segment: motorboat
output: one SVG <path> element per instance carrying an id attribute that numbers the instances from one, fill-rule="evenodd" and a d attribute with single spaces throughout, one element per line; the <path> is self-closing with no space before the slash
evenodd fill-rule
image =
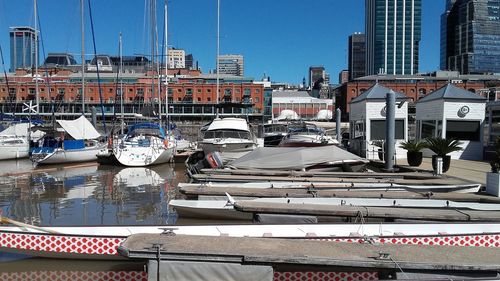
<path id="1" fill-rule="evenodd" d="M 101 136 L 92 124 L 83 115 L 76 120 L 57 120 L 59 127 L 56 131 L 46 134 L 43 138 L 39 140 L 39 146 L 32 149 L 30 159 L 36 164 L 55 164 L 75 162 L 80 162 L 95 161 L 97 158 L 97 154 L 105 145 L 98 140 Z"/>
<path id="2" fill-rule="evenodd" d="M 291 123 L 288 127 L 288 133 L 282 140 L 279 144 L 279 146 L 284 147 L 307 147 L 316 146 L 335 145 L 339 144 L 337 140 L 327 135 L 324 129 L 320 128 L 313 124 L 309 123 L 299 122 L 301 123 Z"/>
<path id="3" fill-rule="evenodd" d="M 217 151 L 222 157 L 224 162 L 238 158 L 254 150 L 258 146 L 257 139 L 252 130 L 247 120 L 239 118 L 216 118 L 211 123 L 200 130 L 202 139 L 199 143 L 205 154 L 206 155 Z"/>
<path id="4" fill-rule="evenodd" d="M 284 137 L 287 136 L 288 132 L 288 128 L 287 124 L 283 123 L 270 123 L 268 124 L 263 124 L 261 127 L 261 134 L 264 139 L 264 146 L 267 147 L 273 147 L 278 146 Z"/>
<path id="5" fill-rule="evenodd" d="M 144 122 L 130 126 L 128 132 L 124 137 L 112 139 L 112 157 L 115 157 L 118 163 L 125 166 L 136 167 L 141 167 L 166 163 L 172 160 L 176 143 L 170 139 L 166 134 L 164 129 L 157 123 Z"/>
<path id="6" fill-rule="evenodd" d="M 29 123 L 19 123 L 11 126 L 0 132 L 0 160 L 16 159 L 29 157 L 30 141 L 39 142 L 37 141 L 44 136 L 44 132 L 38 130 L 33 133 L 30 129 L 34 125 Z"/>

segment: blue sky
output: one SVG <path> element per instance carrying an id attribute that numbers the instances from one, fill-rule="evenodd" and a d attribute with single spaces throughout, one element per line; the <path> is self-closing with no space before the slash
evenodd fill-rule
<path id="1" fill-rule="evenodd" d="M 324 65 L 333 82 L 337 82 L 339 71 L 347 67 L 347 39 L 350 34 L 364 30 L 364 0 L 221 0 L 221 54 L 243 54 L 245 61 L 245 75 L 260 79 L 265 72 L 274 81 L 300 83 L 311 65 Z M 169 0 L 169 45 L 184 49 L 198 60 L 203 73 L 215 68 L 216 44 L 216 0 Z M 118 33 L 123 32 L 124 55 L 143 54 L 149 53 L 148 38 L 144 31 L 144 0 L 91 0 L 97 48 L 97 53 L 118 54 Z M 80 56 L 80 33 L 79 0 L 38 0 L 39 11 L 46 52 L 65 52 L 74 53 L 78 61 Z M 420 72 L 435 71 L 439 65 L 439 27 L 440 15 L 444 9 L 445 0 L 422 0 L 422 38 L 420 50 Z M 7 70 L 9 66 L 9 42 L 8 32 L 10 26 L 33 25 L 33 0 L 0 0 L 0 44 L 3 48 Z M 86 30 L 86 53 L 91 53 L 92 44 L 88 14 L 88 5 L 87 9 Z M 159 5 L 160 31 L 163 23 L 163 0 L 158 0 Z"/>

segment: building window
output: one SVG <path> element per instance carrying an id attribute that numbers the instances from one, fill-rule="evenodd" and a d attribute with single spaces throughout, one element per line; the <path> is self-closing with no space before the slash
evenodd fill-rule
<path id="1" fill-rule="evenodd" d="M 419 98 L 420 98 L 426 95 L 426 89 L 424 88 L 420 88 L 419 91 Z"/>
<path id="2" fill-rule="evenodd" d="M 260 100 L 259 97 L 255 97 L 255 101 L 257 104 Z"/>
<path id="3" fill-rule="evenodd" d="M 45 92 L 45 88 L 41 88 L 40 90 L 41 92 Z"/>
<path id="4" fill-rule="evenodd" d="M 21 92 L 25 92 L 25 89 L 23 88 L 21 88 Z"/>
<path id="5" fill-rule="evenodd" d="M 480 121 L 454 121 L 446 120 L 446 138 L 470 141 L 480 141 Z"/>
<path id="6" fill-rule="evenodd" d="M 256 93 L 260 93 L 260 89 L 256 89 L 255 92 Z"/>
<path id="7" fill-rule="evenodd" d="M 36 88 L 29 88 L 29 94 L 31 95 L 35 95 L 36 94 L 35 89 Z"/>
<path id="8" fill-rule="evenodd" d="M 128 91 L 131 93 L 133 92 L 133 89 L 131 88 L 130 87 Z"/>
<path id="9" fill-rule="evenodd" d="M 370 138 L 373 140 L 385 139 L 385 130 L 386 124 L 385 120 L 370 120 L 371 136 Z M 398 119 L 396 120 L 395 121 L 395 138 L 398 139 L 404 139 L 405 135 L 404 120 Z"/>
<path id="10" fill-rule="evenodd" d="M 197 89 L 197 93 L 201 93 L 203 91 L 201 89 Z"/>
<path id="11" fill-rule="evenodd" d="M 58 88 L 58 94 L 60 95 L 64 95 L 65 93 L 65 88 Z"/>
<path id="12" fill-rule="evenodd" d="M 182 101 L 182 99 L 183 98 L 179 97 L 178 96 L 177 101 L 181 102 L 179 101 Z"/>
<path id="13" fill-rule="evenodd" d="M 245 88 L 244 91 L 244 95 L 250 95 L 251 93 L 250 89 L 249 88 Z"/>
<path id="14" fill-rule="evenodd" d="M 207 97 L 207 102 L 210 102 L 211 101 L 211 97 Z"/>
<path id="15" fill-rule="evenodd" d="M 180 89 L 177 89 L 178 94 L 179 93 L 182 93 L 182 89 L 178 88 Z"/>
<path id="16" fill-rule="evenodd" d="M 143 96 L 144 94 L 144 89 L 142 88 L 138 88 L 137 91 L 137 95 L 139 96 Z"/>
<path id="17" fill-rule="evenodd" d="M 197 100 L 199 102 L 201 102 L 201 97 L 198 97 Z"/>
<path id="18" fill-rule="evenodd" d="M 113 91 L 112 87 L 111 89 L 110 87 L 108 90 L 109 93 L 112 93 Z"/>
<path id="19" fill-rule="evenodd" d="M 172 88 L 168 88 L 168 95 L 171 96 L 173 95 L 173 89 Z"/>
<path id="20" fill-rule="evenodd" d="M 212 91 L 212 89 L 207 89 L 207 93 L 211 93 Z"/>

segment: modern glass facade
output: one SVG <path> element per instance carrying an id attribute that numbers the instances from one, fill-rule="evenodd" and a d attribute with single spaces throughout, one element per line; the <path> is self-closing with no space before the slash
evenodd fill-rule
<path id="1" fill-rule="evenodd" d="M 365 64 L 366 66 L 365 59 L 366 51 L 365 34 L 360 33 L 356 33 L 349 36 L 349 40 L 348 49 L 349 47 L 348 56 L 348 75 L 349 73 L 348 81 L 352 80 L 356 78 L 365 76 Z"/>
<path id="2" fill-rule="evenodd" d="M 238 76 L 243 76 L 244 74 L 244 59 L 242 55 L 219 55 L 218 59 L 219 61 L 219 73 L 222 74 L 226 74 Z"/>
<path id="3" fill-rule="evenodd" d="M 452 45 L 447 48 L 447 65 L 449 69 L 458 71 L 462 74 L 491 73 L 500 73 L 500 0 L 456 0 L 447 16 L 446 29 L 450 31 L 447 35 L 447 42 Z"/>
<path id="4" fill-rule="evenodd" d="M 35 60 L 35 30 L 30 27 L 12 27 L 10 31 L 10 72 L 14 72 L 18 68 L 33 68 Z"/>
<path id="5" fill-rule="evenodd" d="M 366 58 L 366 75 L 381 74 L 415 74 L 418 72 L 419 52 L 419 43 L 421 39 L 421 0 L 366 0 L 365 4 Z"/>

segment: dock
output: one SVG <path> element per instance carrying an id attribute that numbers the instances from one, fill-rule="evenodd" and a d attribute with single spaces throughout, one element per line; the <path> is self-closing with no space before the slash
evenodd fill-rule
<path id="1" fill-rule="evenodd" d="M 297 270 L 306 268 L 310 271 L 346 270 L 351 271 L 368 270 L 373 271 L 384 270 L 415 270 L 435 272 L 440 271 L 495 271 L 500 270 L 500 249 L 493 247 L 475 247 L 472 251 L 469 247 L 414 245 L 398 245 L 371 243 L 348 243 L 300 239 L 229 237 L 190 236 L 161 234 L 133 234 L 119 248 L 119 254 L 131 259 L 164 260 L 191 262 L 204 262 L 233 263 L 245 265 L 265 265 L 272 266 L 275 271 L 279 271 L 281 266 L 291 266 Z"/>

